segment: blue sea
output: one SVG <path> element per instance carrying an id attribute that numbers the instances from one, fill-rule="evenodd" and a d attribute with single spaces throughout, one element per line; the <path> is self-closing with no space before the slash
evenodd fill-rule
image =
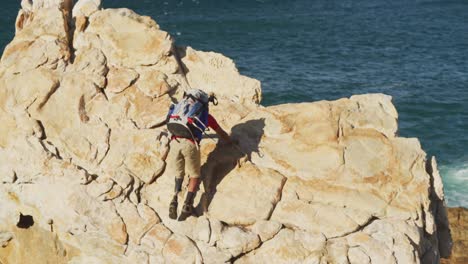
<path id="1" fill-rule="evenodd" d="M 322 100 L 332 100 L 357 94 L 370 93 L 383 93 L 392 95 L 399 114 L 399 135 L 406 137 L 418 137 L 427 153 L 437 157 L 444 183 L 449 206 L 468 206 L 468 0 L 338 0 L 235 0 L 165 0 L 103 0 L 105 7 L 129 7 L 138 13 L 153 17 L 163 29 L 171 33 L 178 45 L 189 45 L 196 49 L 223 53 L 235 61 L 241 73 L 261 80 L 264 94 L 263 105 Z M 13 38 L 15 18 L 20 1 L 2 1 L 0 13 L 0 45 L 2 49 Z"/>

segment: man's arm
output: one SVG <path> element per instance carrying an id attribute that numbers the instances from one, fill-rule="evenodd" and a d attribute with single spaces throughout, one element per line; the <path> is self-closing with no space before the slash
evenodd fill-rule
<path id="1" fill-rule="evenodd" d="M 214 129 L 215 131 L 220 137 L 223 141 L 230 144 L 230 143 L 234 143 L 233 142 L 230 136 L 219 126 L 215 129 Z"/>
<path id="2" fill-rule="evenodd" d="M 175 106 L 174 104 L 171 104 L 169 108 L 168 113 L 167 113 L 165 121 L 161 124 L 164 125 L 166 125 L 169 121 L 170 117 L 172 114 L 174 110 Z"/>
<path id="3" fill-rule="evenodd" d="M 166 119 L 156 126 L 161 127 L 167 125 L 169 121 L 170 117 L 173 112 L 175 106 L 176 105 L 172 104 L 171 105 L 166 116 Z M 158 142 L 163 136 L 169 137 L 170 135 L 170 134 L 166 127 L 165 127 L 161 129 L 158 136 L 157 137 Z"/>
<path id="4" fill-rule="evenodd" d="M 209 115 L 208 118 L 208 126 L 212 128 L 219 136 L 222 140 L 223 141 L 230 144 L 234 142 L 233 141 L 229 135 L 221 127 L 213 116 Z"/>

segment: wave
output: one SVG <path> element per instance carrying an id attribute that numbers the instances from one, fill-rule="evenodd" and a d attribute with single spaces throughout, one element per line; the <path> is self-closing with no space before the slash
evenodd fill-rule
<path id="1" fill-rule="evenodd" d="M 444 185 L 446 197 L 447 202 L 449 206 L 462 206 L 468 208 L 468 161 L 463 163 L 454 165 L 443 165 L 439 167 L 440 171 Z"/>

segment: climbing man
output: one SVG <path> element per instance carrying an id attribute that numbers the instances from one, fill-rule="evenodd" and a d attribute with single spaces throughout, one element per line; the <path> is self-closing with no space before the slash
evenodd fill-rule
<path id="1" fill-rule="evenodd" d="M 181 101 L 177 104 L 171 105 L 167 117 L 167 129 L 171 134 L 170 149 L 167 161 L 170 172 L 175 174 L 175 192 L 169 207 L 169 216 L 172 220 L 177 218 L 178 199 L 178 195 L 182 188 L 183 179 L 186 173 L 189 177 L 189 183 L 185 201 L 181 213 L 179 217 L 179 221 L 183 221 L 193 213 L 193 204 L 200 182 L 201 173 L 200 144 L 203 134 L 207 128 L 211 128 L 218 134 L 221 139 L 229 144 L 233 143 L 230 137 L 219 125 L 213 116 L 209 114 L 209 102 L 217 105 L 216 97 L 212 94 L 208 95 L 203 91 L 198 89 L 192 89 L 185 92 Z"/>

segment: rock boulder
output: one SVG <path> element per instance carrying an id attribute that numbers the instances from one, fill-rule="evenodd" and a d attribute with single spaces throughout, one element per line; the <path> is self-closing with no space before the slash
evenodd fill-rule
<path id="1" fill-rule="evenodd" d="M 79 0 L 73 8 L 71 1 L 23 1 L 16 24 L 17 34 L 6 48 L 0 62 L 0 238 L 0 263 L 53 262 L 58 263 L 437 263 L 450 254 L 450 236 L 442 184 L 435 159 L 427 156 L 417 139 L 397 137 L 398 114 L 388 95 L 378 94 L 358 95 L 338 100 L 262 107 L 260 81 L 240 75 L 233 61 L 218 53 L 197 51 L 189 47 L 177 47 L 169 34 L 160 29 L 156 21 L 127 9 L 102 9 L 100 1 Z M 169 105 L 192 87 L 198 87 L 217 94 L 220 105 L 210 107 L 210 111 L 239 144 L 229 146 L 215 137 L 205 139 L 201 146 L 203 184 L 195 199 L 196 214 L 182 222 L 168 218 L 168 208 L 174 188 L 174 179 L 165 162 L 169 139 L 164 136 L 163 125 Z M 186 183 L 179 199 L 183 199 Z"/>

